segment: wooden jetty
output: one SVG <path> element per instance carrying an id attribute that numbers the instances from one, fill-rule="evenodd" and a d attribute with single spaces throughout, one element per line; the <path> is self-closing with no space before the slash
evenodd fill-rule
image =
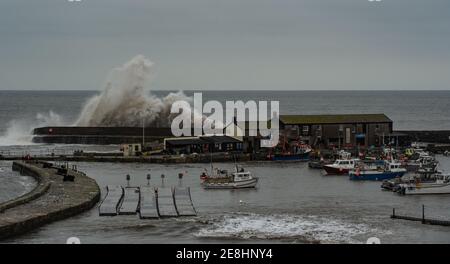
<path id="1" fill-rule="evenodd" d="M 158 209 L 160 217 L 174 217 L 178 216 L 174 201 L 173 190 L 172 188 L 165 188 L 161 187 L 157 189 L 158 205 Z"/>
<path id="2" fill-rule="evenodd" d="M 140 202 L 139 215 L 141 219 L 158 218 L 159 218 L 157 199 L 155 188 L 150 186 L 144 186 L 140 187 Z"/>
<path id="3" fill-rule="evenodd" d="M 99 208 L 99 215 L 102 216 L 114 216 L 118 214 L 118 210 L 121 203 L 124 195 L 124 191 L 122 187 L 120 186 L 108 186 L 106 187 L 107 193 Z"/>
<path id="4" fill-rule="evenodd" d="M 139 203 L 140 195 L 139 188 L 135 187 L 128 187 L 124 188 L 124 197 L 121 205 L 119 211 L 119 215 L 136 215 L 139 209 Z"/>
<path id="5" fill-rule="evenodd" d="M 430 219 L 425 217 L 425 207 L 423 204 L 422 209 L 422 217 L 417 217 L 401 215 L 396 214 L 395 208 L 393 208 L 393 212 L 391 216 L 392 219 L 398 219 L 412 221 L 417 221 L 423 223 L 421 224 L 437 225 L 446 226 L 450 226 L 450 221 L 446 220 Z"/>
<path id="6" fill-rule="evenodd" d="M 179 216 L 196 216 L 197 214 L 193 205 L 190 193 L 190 187 L 180 188 L 175 187 L 174 190 L 174 199 L 176 207 L 177 212 Z"/>

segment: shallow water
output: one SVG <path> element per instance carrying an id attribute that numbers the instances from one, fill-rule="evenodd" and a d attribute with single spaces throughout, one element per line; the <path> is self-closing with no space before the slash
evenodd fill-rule
<path id="1" fill-rule="evenodd" d="M 11 170 L 12 162 L 6 162 L 0 161 L 0 203 L 13 199 L 22 195 L 32 190 L 36 186 L 36 182 L 32 177 L 22 176 L 18 173 Z"/>

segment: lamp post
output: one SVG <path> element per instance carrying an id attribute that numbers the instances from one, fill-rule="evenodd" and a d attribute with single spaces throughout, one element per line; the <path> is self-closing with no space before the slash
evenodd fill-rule
<path id="1" fill-rule="evenodd" d="M 144 151 L 145 139 L 145 119 L 143 114 L 142 119 L 142 147 L 141 151 L 143 152 Z"/>
<path id="2" fill-rule="evenodd" d="M 130 187 L 130 180 L 131 178 L 129 174 L 127 174 L 126 177 L 127 183 L 127 187 Z"/>

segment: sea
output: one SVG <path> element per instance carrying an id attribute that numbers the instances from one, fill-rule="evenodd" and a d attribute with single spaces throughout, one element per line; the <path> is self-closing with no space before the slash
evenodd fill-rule
<path id="1" fill-rule="evenodd" d="M 305 162 L 288 163 L 251 162 L 240 164 L 260 178 L 256 190 L 204 190 L 200 187 L 199 174 L 210 164 L 176 164 L 170 165 L 148 164 L 90 163 L 79 162 L 75 165 L 97 181 L 103 192 L 106 185 L 126 185 L 125 174 L 131 174 L 131 185 L 147 185 L 146 174 L 152 174 L 151 186 L 190 186 L 198 216 L 194 217 L 153 220 L 142 220 L 134 216 L 98 217 L 98 207 L 72 218 L 49 224 L 21 236 L 2 241 L 2 243 L 65 243 L 69 237 L 78 237 L 82 243 L 365 243 L 370 237 L 377 237 L 384 243 L 450 243 L 450 228 L 400 220 L 393 220 L 389 217 L 394 207 L 397 213 L 420 216 L 424 204 L 427 217 L 450 220 L 450 195 L 405 197 L 381 190 L 379 182 L 354 182 L 343 176 L 324 176 L 320 170 L 310 170 Z M 229 100 L 280 101 L 280 114 L 384 113 L 394 121 L 394 130 L 450 130 L 450 91 L 238 91 L 202 91 L 204 100 L 217 100 L 221 102 Z M 33 153 L 38 154 L 53 152 L 61 154 L 69 154 L 75 150 L 82 149 L 88 151 L 118 151 L 117 145 L 100 146 L 48 144 L 31 144 L 32 128 L 49 124 L 71 125 L 76 121 L 88 99 L 100 92 L 94 91 L 0 91 L 0 155 Z M 30 177 L 22 176 L 11 170 L 12 162 L 0 160 L 0 202 L 10 200 L 31 190 L 37 184 Z M 450 172 L 450 158 L 438 155 L 439 169 Z M 232 169 L 232 164 L 215 163 L 216 168 Z M 167 91 L 152 91 L 156 97 L 166 96 Z M 186 173 L 181 182 L 177 175 L 181 172 Z M 195 91 L 185 91 L 185 95 L 192 96 Z M 161 173 L 166 175 L 163 183 L 160 177 Z"/>

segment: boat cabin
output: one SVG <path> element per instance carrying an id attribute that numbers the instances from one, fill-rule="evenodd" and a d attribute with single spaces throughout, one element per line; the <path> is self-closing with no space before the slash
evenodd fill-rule
<path id="1" fill-rule="evenodd" d="M 334 165 L 345 166 L 349 166 L 354 167 L 356 164 L 356 160 L 352 159 L 348 160 L 339 160 L 339 159 L 334 162 Z"/>
<path id="2" fill-rule="evenodd" d="M 253 178 L 250 172 L 235 172 L 237 173 L 233 173 L 235 183 L 237 181 L 242 181 L 249 180 Z"/>
<path id="3" fill-rule="evenodd" d="M 386 162 L 385 165 L 386 165 L 385 168 L 387 171 L 395 171 L 393 172 L 398 171 L 405 170 L 407 169 L 403 168 L 401 163 L 393 162 Z"/>

